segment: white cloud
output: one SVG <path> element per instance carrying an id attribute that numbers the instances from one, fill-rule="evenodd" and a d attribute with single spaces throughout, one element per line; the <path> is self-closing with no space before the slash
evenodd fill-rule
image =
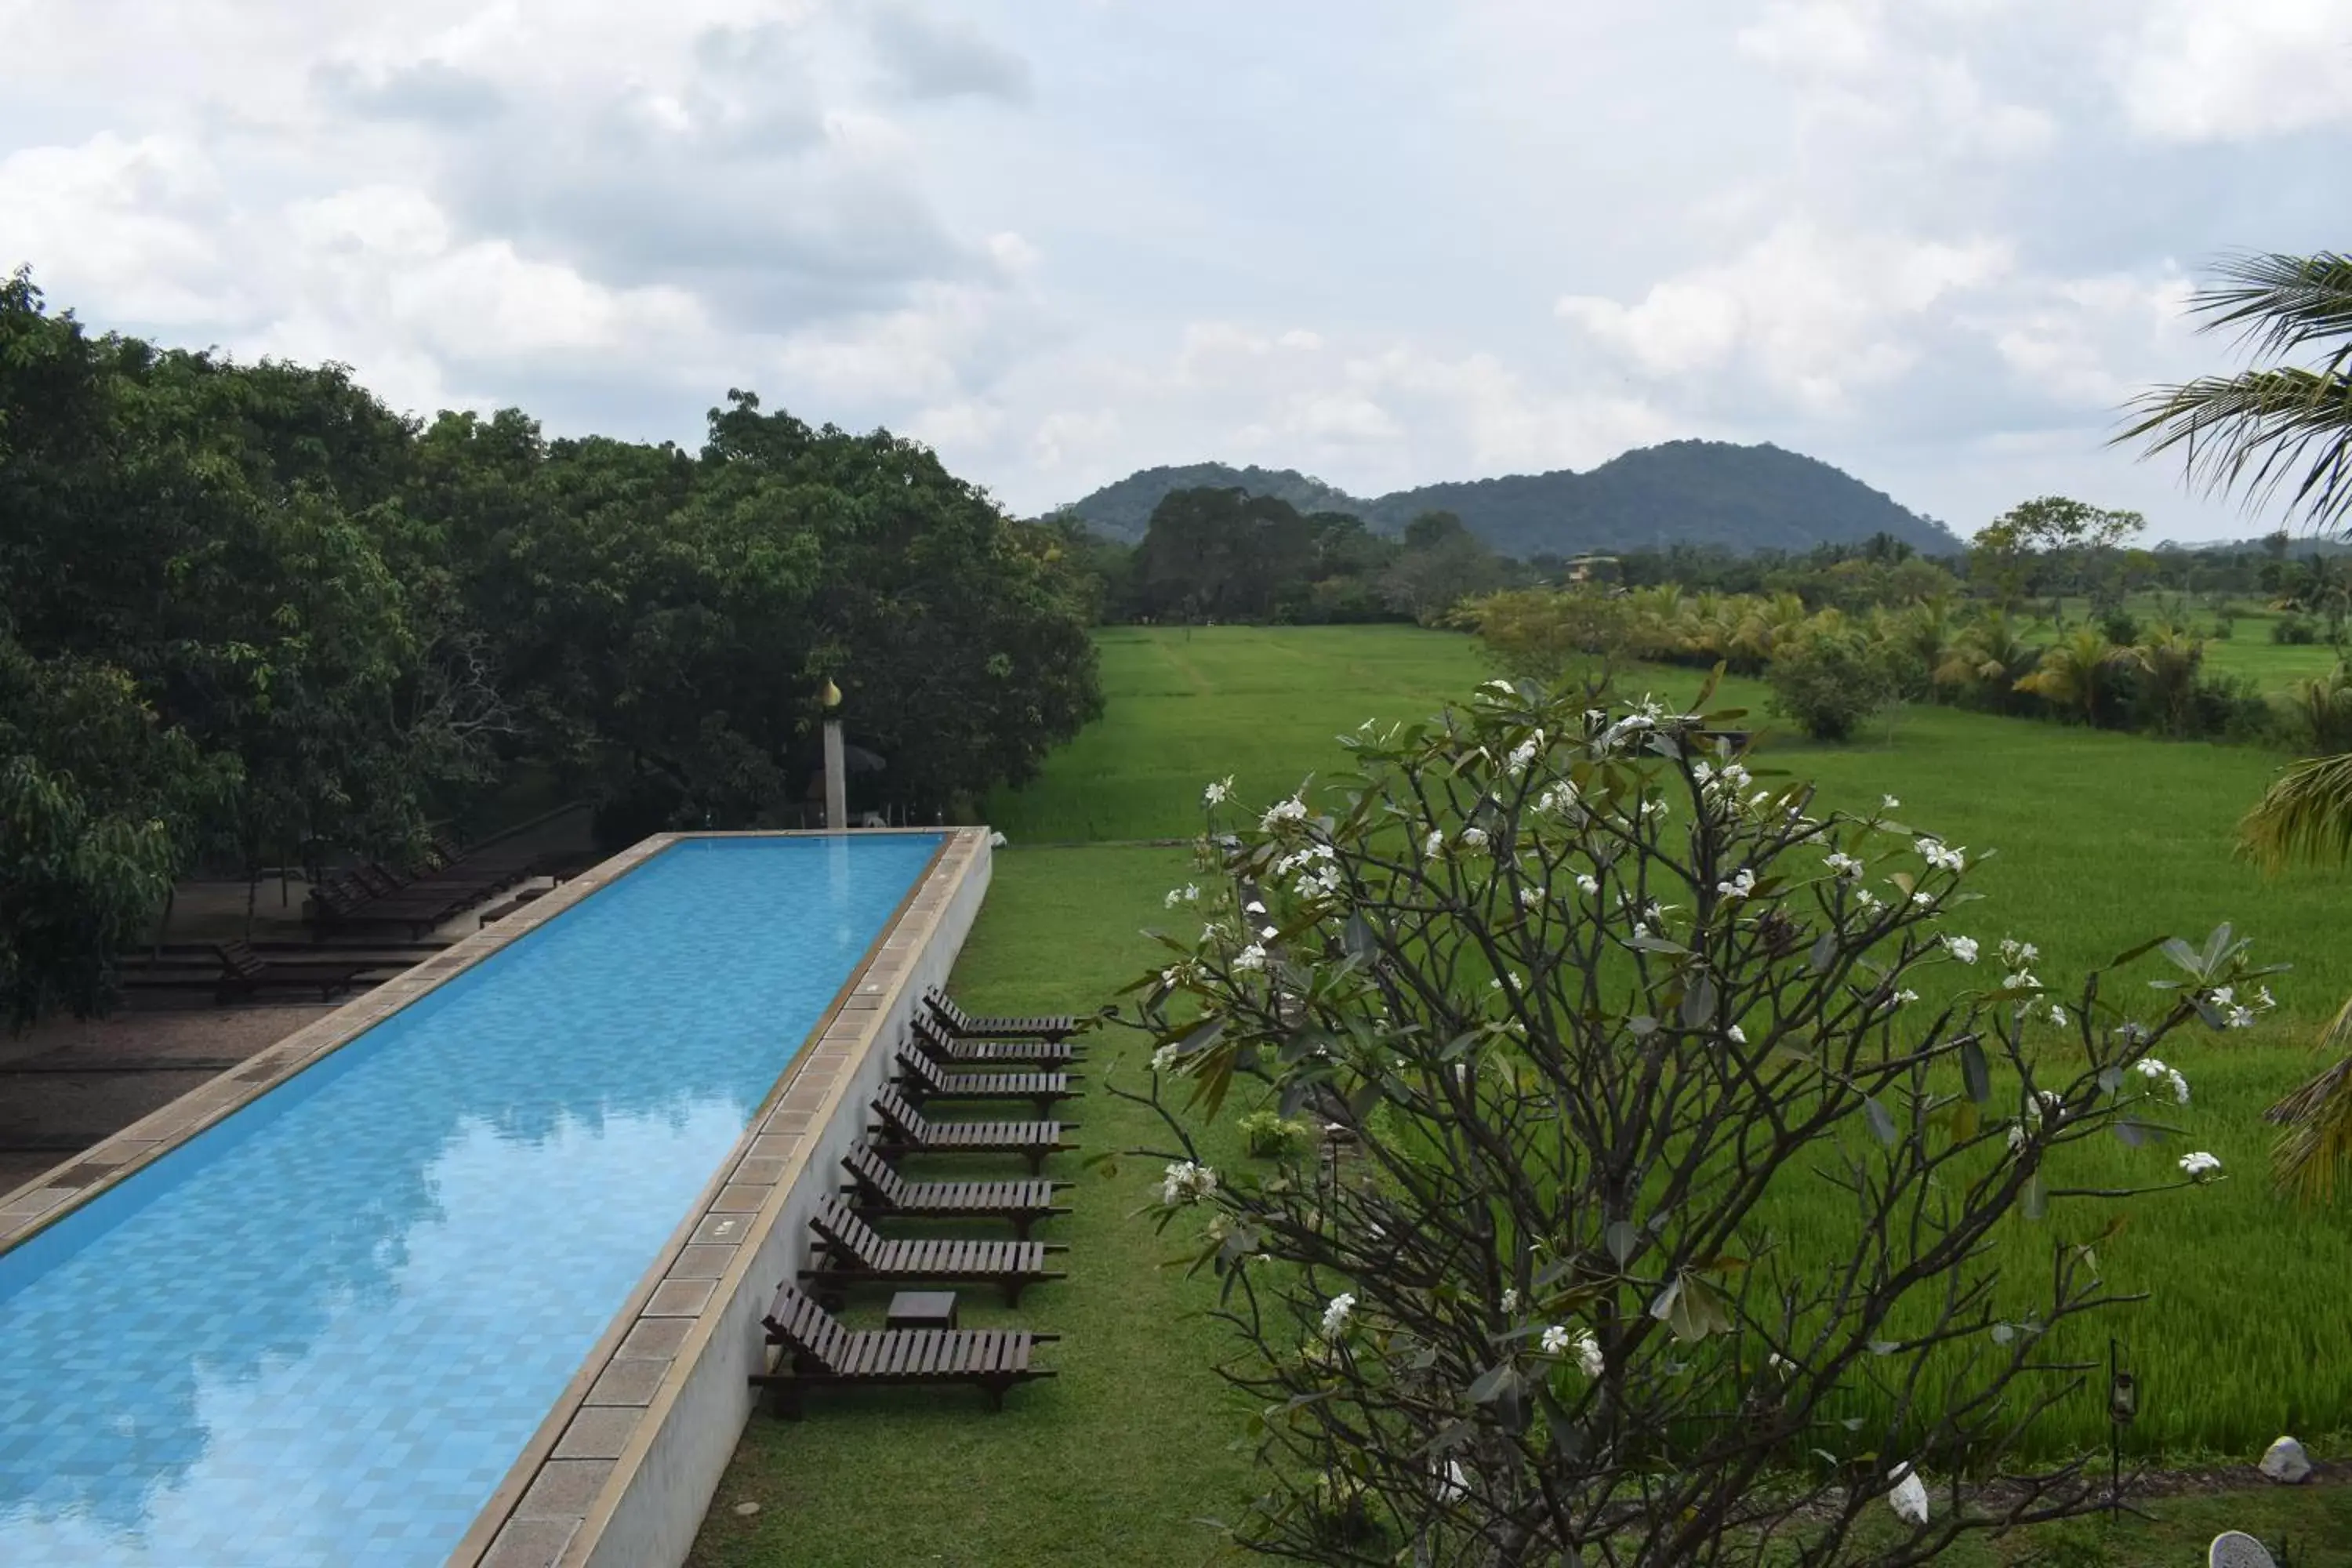
<path id="1" fill-rule="evenodd" d="M 2240 141 L 2352 121 L 2352 13 L 2338 0 L 2151 0 L 2135 34 L 2120 51 L 2115 69 L 2128 120 L 2137 130 L 2158 139 L 2183 141 Z"/>
<path id="2" fill-rule="evenodd" d="M 26 147 L 0 159 L 0 269 L 28 260 L 42 264 L 37 279 L 64 304 L 87 301 L 141 321 L 193 328 L 243 317 L 251 308 L 228 252 L 234 218 L 225 184 L 205 150 L 181 136 L 159 133 L 130 139 L 106 130 L 78 145 Z"/>
<path id="3" fill-rule="evenodd" d="M 1949 243 L 1883 234 L 1831 234 L 1791 219 L 1727 261 L 1664 279 L 1631 305 L 1603 297 L 1569 295 L 1556 304 L 1557 314 L 1647 377 L 1664 379 L 1744 367 L 1771 389 L 1797 396 L 1817 413 L 1843 413 L 1852 392 L 1897 377 L 1916 362 L 1916 323 L 1948 296 L 1981 288 L 2000 279 L 2012 266 L 2012 247 L 2004 240 L 1978 237 Z"/>
<path id="4" fill-rule="evenodd" d="M 425 0 L 261 6 L 233 0 L 0 0 L 0 37 L 41 37 L 40 51 L 0 51 L 0 268 L 28 261 L 52 300 L 94 322 L 188 344 L 346 361 L 400 407 L 525 405 L 559 432 L 692 439 L 724 387 L 747 386 L 810 420 L 907 430 L 1024 510 L 1148 465 L 1221 457 L 1319 470 L 1357 491 L 1606 459 L 1626 446 L 1696 434 L 1817 450 L 1927 511 L 1965 519 L 2054 484 L 2070 441 L 2086 490 L 2159 513 L 2175 480 L 2104 447 L 2116 401 L 2222 356 L 2176 320 L 2185 259 L 2235 247 L 2319 244 L 2341 149 L 2287 136 L 2242 167 L 2178 145 L 2339 125 L 2352 100 L 2344 0 L 1692 0 L 1681 9 L 1560 6 L 1555 0 L 1315 0 L 1272 14 L 1237 0 L 1200 0 L 1181 27 L 1136 6 L 1041 7 L 1007 0 Z"/>

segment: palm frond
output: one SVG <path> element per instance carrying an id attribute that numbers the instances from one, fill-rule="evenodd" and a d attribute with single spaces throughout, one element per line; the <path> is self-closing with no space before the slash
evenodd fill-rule
<path id="1" fill-rule="evenodd" d="M 2351 348 L 2323 370 L 2280 366 L 2153 389 L 2133 402 L 2140 416 L 2113 439 L 2117 443 L 2147 437 L 2147 456 L 2179 448 L 2191 480 L 2210 492 L 2242 489 L 2249 504 L 2266 500 L 2302 467 L 2291 505 L 2321 527 L 2337 527 L 2352 510 L 2352 378 L 2341 365 Z"/>
<path id="2" fill-rule="evenodd" d="M 2309 1202 L 2322 1202 L 2332 1196 L 2338 1176 L 2352 1164 L 2352 1057 L 2345 1057 L 2268 1110 L 2264 1119 L 2287 1128 L 2272 1149 L 2273 1183 L 2282 1191 Z M 2352 1030 L 2346 1028 L 2352 1004 L 2348 1002 L 2323 1037 L 2342 1038 Z"/>
<path id="3" fill-rule="evenodd" d="M 2191 298 L 2191 310 L 2209 318 L 2201 326 L 2210 331 L 2237 326 L 2242 344 L 2253 354 L 2283 354 L 2322 338 L 2352 338 L 2352 257 L 2324 251 L 2308 257 L 2274 253 L 2246 253 L 2225 258 L 2214 268 L 2220 281 L 2200 289 Z"/>
<path id="4" fill-rule="evenodd" d="M 2297 763 L 2274 782 L 2240 824 L 2240 849 L 2267 869 L 2276 870 L 2298 859 L 2337 863 L 2352 860 L 2352 752 Z"/>

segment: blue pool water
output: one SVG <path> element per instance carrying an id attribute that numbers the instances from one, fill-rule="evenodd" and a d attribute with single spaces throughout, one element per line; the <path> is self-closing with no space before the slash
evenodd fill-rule
<path id="1" fill-rule="evenodd" d="M 456 1544 L 937 847 L 932 835 L 849 839 L 709 840 L 680 843 L 421 1000 L 0 1259 L 0 1563 L 190 1568 L 438 1563 Z"/>

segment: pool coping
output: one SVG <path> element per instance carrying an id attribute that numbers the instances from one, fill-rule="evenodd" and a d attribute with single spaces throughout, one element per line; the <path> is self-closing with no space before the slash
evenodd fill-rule
<path id="1" fill-rule="evenodd" d="M 911 1004 L 908 983 L 975 870 L 984 889 L 989 856 L 984 826 L 856 830 L 856 837 L 937 834 L 938 847 L 772 1087 L 751 1122 L 637 1283 L 447 1562 L 455 1568 L 544 1568 L 589 1561 L 713 1336 L 718 1316 L 736 1299 L 784 1209 L 810 1173 L 811 1157 L 888 1025 Z M 680 842 L 742 837 L 834 837 L 825 831 L 663 833 L 646 838 L 275 1044 L 0 1197 L 0 1252 L 2 1256 L 473 966 Z"/>

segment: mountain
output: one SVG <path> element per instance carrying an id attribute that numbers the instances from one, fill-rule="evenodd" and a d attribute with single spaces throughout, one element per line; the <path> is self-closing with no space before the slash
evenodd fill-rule
<path id="1" fill-rule="evenodd" d="M 1081 515 L 1098 533 L 1131 542 L 1141 539 L 1153 511 L 1167 495 L 1178 490 L 1206 488 L 1244 489 L 1253 495 L 1282 499 L 1302 513 L 1338 511 L 1366 517 L 1369 504 L 1316 479 L 1288 469 L 1272 470 L 1254 466 L 1237 468 L 1219 462 L 1147 468 L 1097 490 L 1080 501 L 1058 510 Z"/>
<path id="2" fill-rule="evenodd" d="M 1928 552 L 1948 552 L 1960 545 L 1954 533 L 1826 463 L 1774 447 L 1685 440 L 1630 451 L 1586 473 L 1566 470 L 1429 485 L 1365 500 L 1297 472 L 1210 463 L 1148 468 L 1066 507 L 1105 535 L 1139 540 L 1159 500 L 1175 489 L 1203 487 L 1234 488 L 1285 500 L 1302 511 L 1345 511 L 1360 517 L 1380 532 L 1396 533 L 1423 510 L 1451 510 L 1495 550 L 1517 557 L 1685 543 L 1722 546 L 1744 552 L 1765 549 L 1801 551 L 1824 542 L 1858 542 L 1883 531 Z"/>

